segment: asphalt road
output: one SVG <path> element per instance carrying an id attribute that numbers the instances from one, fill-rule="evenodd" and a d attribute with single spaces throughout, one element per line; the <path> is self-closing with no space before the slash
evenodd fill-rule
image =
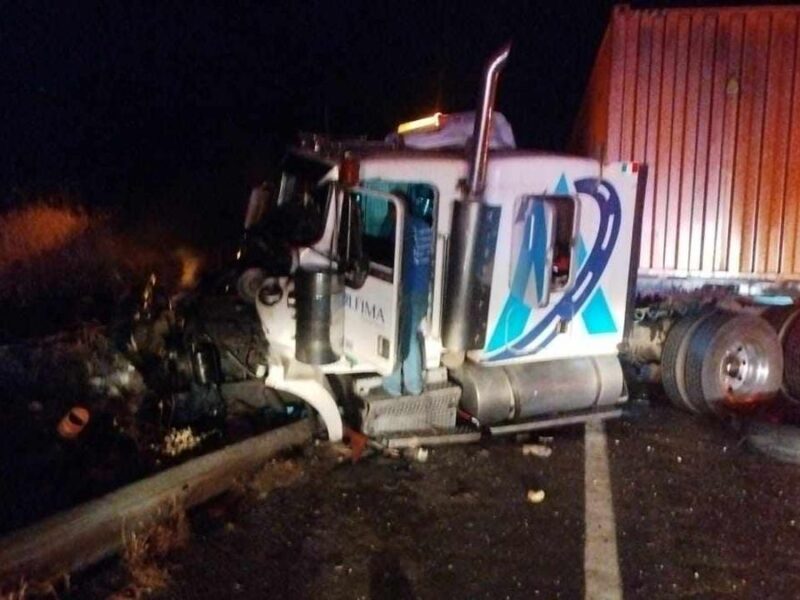
<path id="1" fill-rule="evenodd" d="M 333 467 L 312 455 L 289 460 L 298 475 L 288 487 L 272 490 L 264 499 L 232 510 L 209 507 L 194 514 L 191 544 L 170 559 L 170 584 L 153 598 L 604 598 L 800 598 L 800 468 L 776 463 L 749 451 L 734 431 L 716 420 L 694 418 L 667 407 L 638 405 L 626 419 L 606 424 L 605 439 L 610 493 L 604 494 L 595 438 L 587 438 L 582 427 L 553 432 L 551 457 L 522 456 L 521 443 L 503 439 L 478 445 L 433 449 L 426 463 L 378 458 Z M 105 597 L 125 580 L 119 566 L 107 565 L 73 583 L 71 598 Z M 545 490 L 544 500 L 533 504 L 526 497 L 532 490 Z"/>

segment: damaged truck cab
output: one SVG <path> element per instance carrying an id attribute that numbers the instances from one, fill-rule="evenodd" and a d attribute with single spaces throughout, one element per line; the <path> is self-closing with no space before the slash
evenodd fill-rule
<path id="1" fill-rule="evenodd" d="M 387 439 L 419 432 L 446 434 L 456 431 L 456 412 L 499 433 L 616 415 L 627 393 L 618 356 L 633 310 L 638 241 L 637 226 L 645 170 L 636 163 L 602 164 L 595 160 L 516 149 L 506 121 L 492 110 L 498 77 L 510 50 L 506 47 L 489 61 L 473 130 L 458 136 L 466 117 L 441 115 L 402 127 L 394 138 L 384 143 L 335 143 L 317 139 L 289 151 L 277 204 L 298 203 L 318 219 L 303 243 L 293 246 L 291 275 L 265 278 L 254 300 L 271 351 L 267 386 L 297 395 L 317 410 L 333 441 L 342 437 L 341 404 L 356 401 L 357 427 L 371 437 Z M 420 396 L 390 397 L 381 390 L 381 381 L 401 360 L 400 326 L 403 309 L 404 224 L 412 215 L 431 227 L 433 247 L 427 309 L 418 333 L 422 337 L 426 387 Z"/>

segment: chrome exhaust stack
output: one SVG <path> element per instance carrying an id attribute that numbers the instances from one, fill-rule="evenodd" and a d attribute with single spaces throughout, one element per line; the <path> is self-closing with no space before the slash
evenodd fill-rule
<path id="1" fill-rule="evenodd" d="M 459 201 L 454 203 L 451 232 L 448 251 L 442 326 L 442 343 L 447 352 L 452 355 L 462 354 L 469 350 L 482 348 L 485 343 L 494 260 L 501 208 L 485 204 L 484 194 L 494 105 L 500 73 L 508 58 L 511 47 L 510 42 L 492 56 L 486 65 L 473 134 L 473 151 L 468 178 Z"/>
<path id="2" fill-rule="evenodd" d="M 478 109 L 476 113 L 473 134 L 474 151 L 471 164 L 467 190 L 467 200 L 482 202 L 485 187 L 486 171 L 493 113 L 498 83 L 500 74 L 506 63 L 511 49 L 511 43 L 509 42 L 490 58 L 486 66 Z"/>

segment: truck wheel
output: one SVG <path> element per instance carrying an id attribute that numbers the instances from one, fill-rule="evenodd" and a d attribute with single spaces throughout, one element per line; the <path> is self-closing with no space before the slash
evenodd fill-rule
<path id="1" fill-rule="evenodd" d="M 686 388 L 685 381 L 685 370 L 686 356 L 690 338 L 697 327 L 712 314 L 711 310 L 699 313 L 690 314 L 677 321 L 670 329 L 667 335 L 662 355 L 662 382 L 666 393 L 673 405 L 680 409 L 694 413 L 705 412 L 705 405 L 701 402 L 693 401 Z"/>
<path id="2" fill-rule="evenodd" d="M 742 409 L 772 398 L 780 389 L 783 370 L 783 355 L 777 335 L 772 327 L 762 318 L 749 314 L 719 311 L 699 325 L 691 337 L 686 357 L 686 387 L 691 398 L 700 399 L 706 404 L 707 410 L 716 414 L 725 414 L 727 408 Z"/>
<path id="3" fill-rule="evenodd" d="M 800 310 L 795 306 L 768 309 L 762 316 L 771 324 L 777 333 L 782 346 L 784 359 L 783 390 L 788 399 L 796 403 L 800 403 Z"/>

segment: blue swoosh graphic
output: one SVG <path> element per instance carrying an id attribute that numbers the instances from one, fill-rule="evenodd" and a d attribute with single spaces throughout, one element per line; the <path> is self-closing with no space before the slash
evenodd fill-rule
<path id="1" fill-rule="evenodd" d="M 555 337 L 557 323 L 566 320 L 571 320 L 587 301 L 597 287 L 601 276 L 609 261 L 619 234 L 621 223 L 621 206 L 617 192 L 609 182 L 596 178 L 586 178 L 575 181 L 575 191 L 591 196 L 597 203 L 600 213 L 600 221 L 594 245 L 586 260 L 575 278 L 574 284 L 534 328 L 512 344 L 488 359 L 490 361 L 498 361 L 536 353 Z M 526 348 L 544 334 L 547 336 L 534 348 Z"/>

